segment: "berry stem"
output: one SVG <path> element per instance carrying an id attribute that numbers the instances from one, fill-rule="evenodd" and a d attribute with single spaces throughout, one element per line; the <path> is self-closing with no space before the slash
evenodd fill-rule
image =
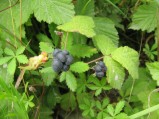
<path id="1" fill-rule="evenodd" d="M 104 56 L 100 57 L 89 62 L 87 62 L 87 64 L 91 64 L 91 63 L 95 62 L 104 58 Z"/>
<path id="2" fill-rule="evenodd" d="M 66 36 L 64 49 L 66 49 L 68 38 L 68 31 L 66 35 Z"/>

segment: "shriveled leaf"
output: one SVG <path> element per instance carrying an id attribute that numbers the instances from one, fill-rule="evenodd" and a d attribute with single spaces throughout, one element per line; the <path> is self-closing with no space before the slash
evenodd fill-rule
<path id="1" fill-rule="evenodd" d="M 54 22 L 56 24 L 62 24 L 69 21 L 70 20 L 71 20 L 74 14 L 74 10 L 73 9 L 74 7 L 72 3 L 71 4 L 72 0 L 46 0 L 48 1 L 44 0 L 34 0 L 34 3 L 32 3 L 34 6 L 34 14 L 38 21 L 44 21 L 48 23 L 50 23 Z"/>
<path id="2" fill-rule="evenodd" d="M 16 67 L 16 59 L 14 58 L 9 62 L 8 67 L 8 71 L 11 75 L 15 73 Z"/>
<path id="3" fill-rule="evenodd" d="M 94 54 L 98 52 L 97 51 L 95 48 L 85 45 L 80 44 L 76 44 L 72 46 L 70 50 L 70 53 L 74 56 L 86 58 L 84 57 L 90 57 Z"/>
<path id="4" fill-rule="evenodd" d="M 87 16 L 74 16 L 72 20 L 64 24 L 57 27 L 59 29 L 63 30 L 67 32 L 77 32 L 81 34 L 88 36 L 86 37 L 91 37 L 95 36 L 95 33 L 93 29 L 95 27 L 94 22 L 92 18 Z"/>
<path id="5" fill-rule="evenodd" d="M 70 70 L 75 71 L 73 72 L 81 73 L 87 71 L 89 69 L 89 65 L 87 63 L 81 62 L 77 62 L 73 64 L 72 64 L 70 68 Z"/>
<path id="6" fill-rule="evenodd" d="M 113 88 L 118 89 L 120 90 L 122 86 L 125 76 L 125 72 L 123 67 L 117 62 L 110 57 L 106 57 L 108 56 L 104 57 L 104 63 L 106 64 L 107 68 L 107 74 L 106 72 L 108 83 L 110 83 L 110 84 Z"/>
<path id="7" fill-rule="evenodd" d="M 28 60 L 26 56 L 24 55 L 19 55 L 18 54 L 17 59 L 19 63 L 24 63 L 22 64 L 28 63 Z"/>
<path id="8" fill-rule="evenodd" d="M 71 73 L 73 72 L 68 71 L 67 73 L 66 71 L 66 81 L 67 85 L 70 89 L 71 91 L 75 91 L 77 87 L 77 82 L 75 76 Z"/>
<path id="9" fill-rule="evenodd" d="M 113 42 L 112 42 L 110 38 L 104 35 L 96 35 L 94 38 L 94 43 L 97 44 L 97 45 L 100 50 L 104 55 L 108 55 L 112 52 L 117 48 Z"/>
<path id="10" fill-rule="evenodd" d="M 125 47 L 121 47 L 117 49 L 111 54 L 113 59 L 120 63 L 123 67 L 127 69 L 131 76 L 135 79 L 139 78 L 138 77 L 138 72 L 139 58 L 138 53 L 134 50 L 126 46 Z"/>
<path id="11" fill-rule="evenodd" d="M 104 35 L 110 38 L 110 40 L 116 45 L 114 46 L 118 46 L 119 40 L 118 32 L 117 31 L 115 27 L 115 24 L 109 19 L 105 17 L 104 18 L 102 17 L 97 17 L 93 18 L 95 25 L 95 31 L 97 35 Z"/>
<path id="12" fill-rule="evenodd" d="M 130 28 L 135 30 L 139 30 L 142 29 L 140 30 L 149 32 L 153 31 L 157 26 L 157 18 L 159 13 L 158 10 L 158 4 L 155 2 L 149 2 L 148 4 L 144 4 L 138 7 L 137 11 L 133 14 L 132 20 L 132 24 L 131 22 Z"/>

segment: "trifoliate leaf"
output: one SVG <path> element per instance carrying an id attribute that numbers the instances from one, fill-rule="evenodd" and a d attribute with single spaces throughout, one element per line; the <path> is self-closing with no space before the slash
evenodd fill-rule
<path id="1" fill-rule="evenodd" d="M 121 47 L 117 49 L 113 52 L 112 53 L 111 55 L 113 59 L 120 63 L 123 67 L 127 69 L 131 76 L 135 79 L 139 78 L 138 77 L 138 73 L 139 59 L 138 53 L 134 50 L 126 46 L 125 47 Z"/>
<path id="2" fill-rule="evenodd" d="M 119 101 L 121 102 L 118 102 L 115 108 L 115 115 L 119 114 L 122 110 L 125 104 L 125 102 L 123 101 Z"/>
<path id="3" fill-rule="evenodd" d="M 75 76 L 71 73 L 73 72 L 68 71 L 67 73 L 66 71 L 66 80 L 67 86 L 71 89 L 69 90 L 75 91 L 77 87 L 77 82 Z"/>
<path id="4" fill-rule="evenodd" d="M 80 44 L 76 44 L 72 46 L 70 50 L 70 53 L 74 56 L 79 57 L 83 57 L 83 58 L 87 57 L 91 57 L 93 54 L 97 53 L 97 52 L 96 48 L 94 48 L 90 46 Z"/>
<path id="5" fill-rule="evenodd" d="M 74 9 L 73 11 L 74 7 L 72 1 L 73 0 L 59 0 L 61 1 L 57 0 L 34 0 L 34 2 L 32 3 L 34 6 L 34 14 L 38 21 L 47 21 L 45 22 L 50 23 L 54 22 L 56 24 L 62 24 L 72 19 L 72 18 L 74 14 Z"/>
<path id="6" fill-rule="evenodd" d="M 74 16 L 72 20 L 64 24 L 57 27 L 59 29 L 63 30 L 67 32 L 77 32 L 84 35 L 88 37 L 92 37 L 95 36 L 95 31 L 92 29 L 95 27 L 94 22 L 92 18 L 87 16 Z"/>
<path id="7" fill-rule="evenodd" d="M 45 42 L 40 42 L 40 50 L 43 51 L 48 52 L 46 53 L 51 53 L 53 50 L 52 44 Z"/>
<path id="8" fill-rule="evenodd" d="M 4 51 L 4 53 L 8 55 L 13 56 L 15 55 L 13 51 L 14 50 L 8 49 L 10 48 L 5 48 Z"/>
<path id="9" fill-rule="evenodd" d="M 132 22 L 130 26 L 130 28 L 136 30 L 138 30 L 142 29 L 140 30 L 149 32 L 153 31 L 157 26 L 157 18 L 159 14 L 158 9 L 158 4 L 155 2 L 151 2 L 147 4 L 144 4 L 138 7 L 137 11 L 133 14 L 132 21 Z"/>
<path id="10" fill-rule="evenodd" d="M 95 12 L 94 11 L 94 0 L 77 0 L 76 4 L 75 5 L 75 10 L 77 15 L 81 15 L 94 16 Z"/>
<path id="11" fill-rule="evenodd" d="M 16 68 L 16 59 L 14 58 L 9 62 L 8 67 L 8 71 L 12 76 L 15 72 Z"/>
<path id="12" fill-rule="evenodd" d="M 147 63 L 146 66 L 147 66 L 149 70 L 151 75 L 152 75 L 153 80 L 156 80 L 158 83 L 159 86 L 159 62 L 154 62 L 152 63 Z"/>
<path id="13" fill-rule="evenodd" d="M 104 55 L 108 55 L 112 52 L 117 48 L 113 42 L 112 42 L 110 38 L 104 35 L 96 35 L 94 38 L 94 42 L 100 50 Z"/>
<path id="14" fill-rule="evenodd" d="M 119 39 L 118 33 L 115 27 L 115 24 L 109 19 L 105 17 L 104 18 L 100 17 L 97 17 L 93 18 L 95 25 L 95 29 L 96 35 L 104 35 L 110 38 L 111 42 L 112 40 L 116 47 L 117 45 L 118 47 Z"/>
<path id="15" fill-rule="evenodd" d="M 26 47 L 22 46 L 18 48 L 16 52 L 16 55 L 22 54 L 24 52 L 25 48 Z"/>
<path id="16" fill-rule="evenodd" d="M 115 61 L 110 57 L 105 56 L 104 59 L 104 63 L 106 64 L 107 68 L 107 74 L 106 72 L 108 83 L 110 83 L 110 84 L 113 88 L 118 89 L 120 90 L 122 86 L 125 76 L 125 73 L 124 69 L 119 63 Z"/>
<path id="17" fill-rule="evenodd" d="M 81 73 L 87 71 L 89 69 L 89 65 L 87 63 L 81 62 L 77 62 L 73 64 L 72 64 L 70 68 L 70 70 L 75 71 L 73 72 Z"/>
<path id="18" fill-rule="evenodd" d="M 26 56 L 24 55 L 18 55 L 17 58 L 18 62 L 23 64 L 28 63 L 28 60 Z"/>
<path id="19" fill-rule="evenodd" d="M 7 63 L 7 62 L 14 57 L 11 56 L 7 56 L 9 57 L 1 57 L 0 60 L 0 65 Z"/>

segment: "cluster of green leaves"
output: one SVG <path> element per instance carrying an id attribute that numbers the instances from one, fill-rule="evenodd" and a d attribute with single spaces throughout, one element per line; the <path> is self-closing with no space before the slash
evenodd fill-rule
<path id="1" fill-rule="evenodd" d="M 154 106 L 159 102 L 155 100 L 159 97 L 157 93 L 151 96 L 150 94 L 159 84 L 158 75 L 159 77 L 159 64 L 156 60 L 157 50 L 156 52 L 159 35 L 159 19 L 158 15 L 159 4 L 157 0 L 150 0 L 152 1 L 143 0 L 141 2 L 128 1 L 128 2 L 116 0 L 74 0 L 24 0 L 20 1 L 14 0 L 2 0 L 3 4 L 0 4 L 0 9 L 2 9 L 0 20 L 0 50 L 0 64 L 1 90 L 0 99 L 3 99 L 1 109 L 4 108 L 1 112 L 4 118 L 31 118 L 36 117 L 50 119 L 51 115 L 54 108 L 54 116 L 59 116 L 73 118 L 73 116 L 63 112 L 64 111 L 69 113 L 79 109 L 78 113 L 84 117 L 82 118 L 95 119 L 125 119 L 132 118 L 131 115 L 149 107 L 148 105 Z M 119 40 L 120 31 L 127 31 L 123 19 L 132 20 L 126 27 L 141 32 L 153 34 L 154 33 L 156 40 L 150 49 L 150 44 L 146 44 L 143 50 L 148 57 L 148 62 L 144 62 L 146 66 L 139 67 L 140 61 L 139 63 L 140 54 L 134 49 L 128 46 L 122 46 L 122 39 Z M 18 66 L 27 64 L 29 57 L 38 55 L 41 52 L 47 52 L 48 54 L 49 60 L 35 71 L 27 71 L 23 78 L 24 78 L 22 89 L 18 90 L 23 94 L 19 94 L 13 85 L 15 83 L 20 71 Z M 74 57 L 74 61 L 71 65 L 69 71 L 57 73 L 52 70 L 52 53 L 55 48 L 66 49 Z M 93 68 L 95 64 L 100 58 L 105 64 L 107 68 L 105 77 L 100 79 L 95 76 Z M 159 117 L 159 113 L 154 112 L 149 115 L 153 118 Z M 33 108 L 35 103 L 37 109 Z M 130 12 L 129 6 L 132 7 Z M 36 96 L 35 100 L 32 95 Z M 147 100 L 151 97 L 150 101 Z M 131 12 L 131 18 L 129 15 Z"/>

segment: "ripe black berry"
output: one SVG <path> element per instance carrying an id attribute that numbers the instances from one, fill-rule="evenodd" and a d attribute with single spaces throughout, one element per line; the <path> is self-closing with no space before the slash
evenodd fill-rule
<path id="1" fill-rule="evenodd" d="M 68 51 L 59 49 L 55 49 L 53 53 L 53 58 L 54 56 L 53 61 L 53 70 L 56 72 L 64 71 L 68 71 L 70 67 L 70 65 L 73 61 L 73 57 L 70 55 Z"/>
<path id="2" fill-rule="evenodd" d="M 104 77 L 106 71 L 106 67 L 103 61 L 99 61 L 95 66 L 94 68 L 96 76 L 100 78 Z"/>

